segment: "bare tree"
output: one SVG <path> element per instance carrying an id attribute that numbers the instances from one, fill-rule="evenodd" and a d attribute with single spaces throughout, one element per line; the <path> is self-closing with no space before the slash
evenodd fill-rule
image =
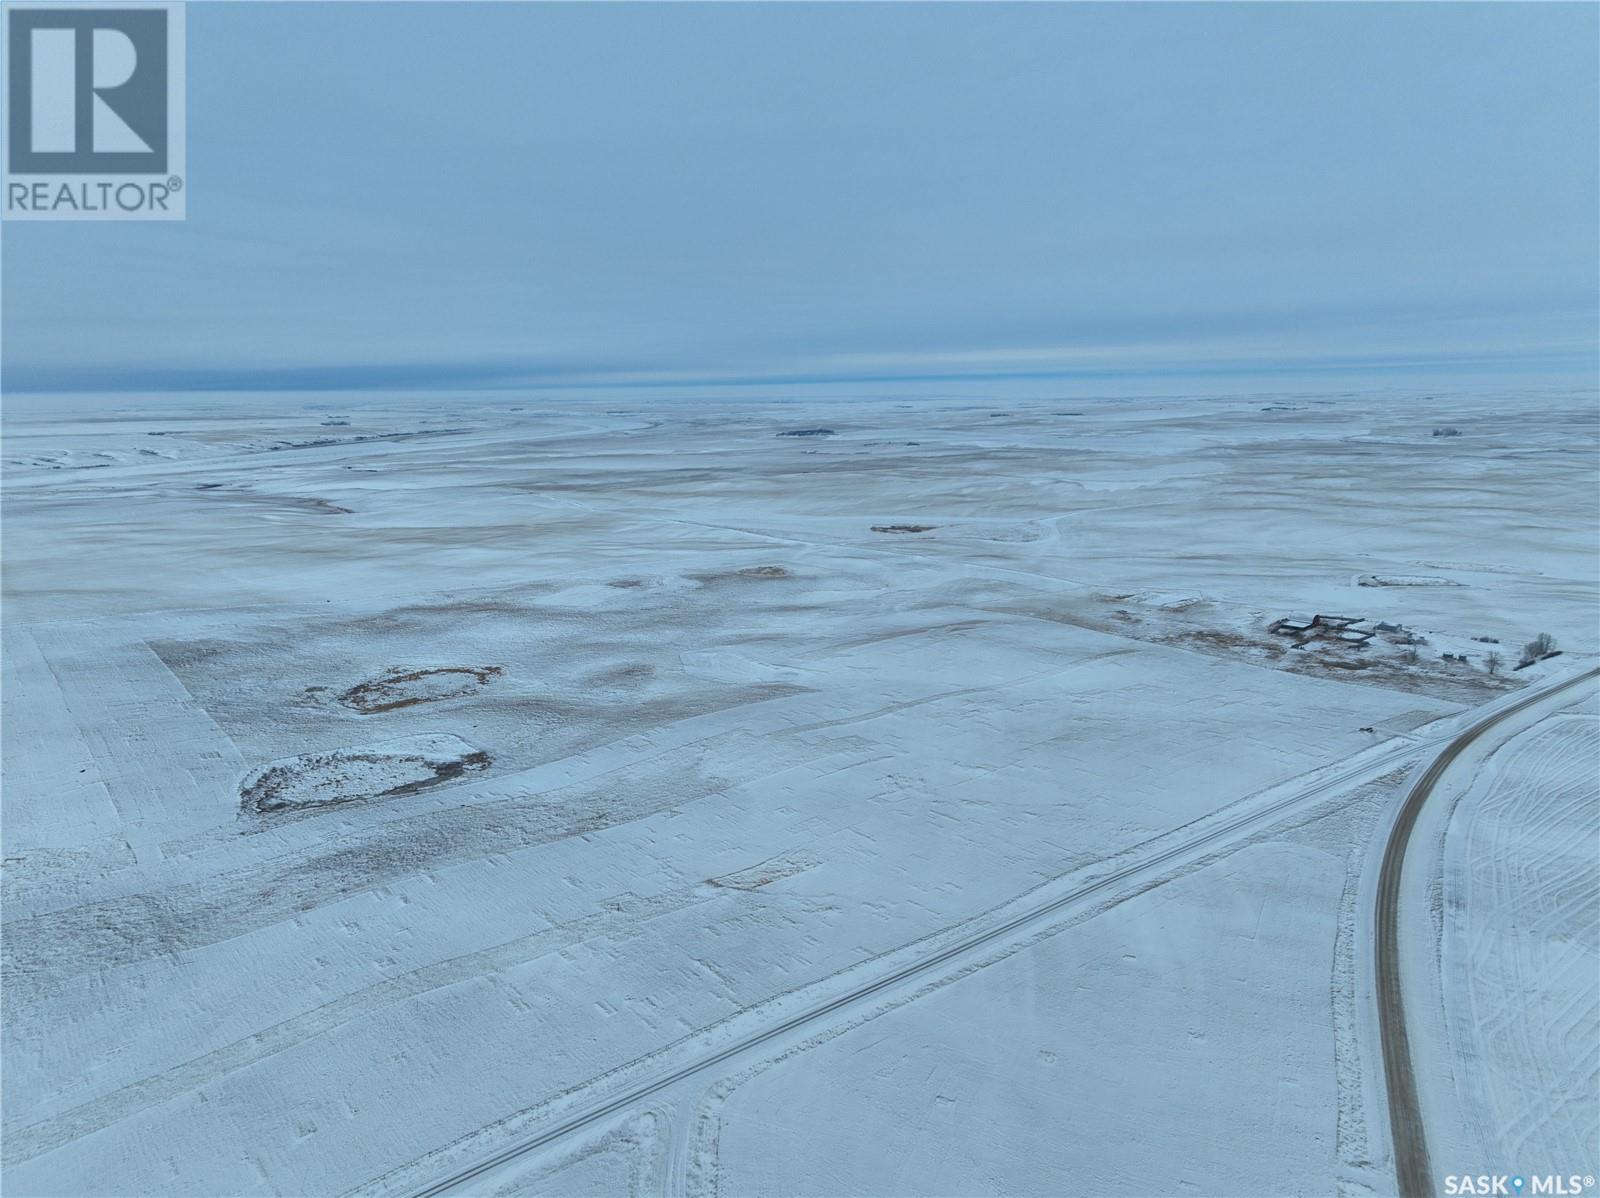
<path id="1" fill-rule="evenodd" d="M 1555 651 L 1556 645 L 1554 638 L 1547 633 L 1540 633 L 1531 641 L 1526 644 L 1523 649 L 1519 667 L 1531 664 L 1549 655 Z"/>
<path id="2" fill-rule="evenodd" d="M 1503 656 L 1497 651 L 1490 651 L 1485 656 L 1484 661 L 1487 672 L 1492 675 L 1497 674 L 1503 665 Z"/>

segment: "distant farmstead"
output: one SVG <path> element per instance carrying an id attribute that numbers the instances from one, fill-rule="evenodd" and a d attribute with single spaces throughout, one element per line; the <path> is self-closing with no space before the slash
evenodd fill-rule
<path id="1" fill-rule="evenodd" d="M 1375 635 L 1375 629 L 1365 629 L 1357 626 L 1365 622 L 1363 618 L 1323 614 L 1316 614 L 1308 618 L 1300 615 L 1292 615 L 1281 618 L 1269 625 L 1269 631 L 1275 634 L 1294 638 L 1301 643 L 1314 639 L 1334 641 L 1357 646 L 1363 645 Z"/>

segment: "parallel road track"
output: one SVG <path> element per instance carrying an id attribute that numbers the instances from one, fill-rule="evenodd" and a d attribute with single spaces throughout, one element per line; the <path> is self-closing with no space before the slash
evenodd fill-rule
<path id="1" fill-rule="evenodd" d="M 609 1099 L 583 1109 L 487 1157 L 411 1192 L 411 1198 L 433 1198 L 454 1192 L 498 1168 L 631 1107 L 688 1078 L 869 999 L 900 984 L 932 972 L 1028 926 L 1042 923 L 1065 909 L 1095 897 L 1105 897 L 1119 885 L 1160 867 L 1200 856 L 1207 851 L 1311 799 L 1376 776 L 1405 759 L 1426 751 L 1426 743 L 1408 745 L 1311 785 L 1265 807 L 1243 813 L 1195 837 L 1153 854 L 1073 891 L 1023 911 L 994 926 L 983 928 L 937 951 L 769 1026 L 755 1031 L 718 1050 L 693 1059 L 661 1075 L 643 1081 Z"/>
<path id="2" fill-rule="evenodd" d="M 1075 890 L 1029 908 L 885 974 L 630 1087 L 612 1097 L 588 1106 L 478 1161 L 412 1192 L 412 1198 L 434 1198 L 455 1192 L 507 1164 L 628 1109 L 685 1080 L 934 971 L 1093 898 L 1107 897 L 1120 885 L 1162 867 L 1201 857 L 1204 853 L 1316 797 L 1372 778 L 1437 741 L 1405 746 L 1326 779 L 1261 808 L 1246 812 L 1194 837 L 1143 858 Z M 1596 669 L 1531 696 L 1487 717 L 1448 742 L 1423 779 L 1435 778 L 1473 738 L 1510 715 L 1599 673 Z M 1403 1025 L 1400 1029 L 1399 1058 L 1390 1056 L 1390 1025 L 1383 1024 L 1386 1075 L 1391 1078 L 1390 1107 L 1396 1110 L 1392 1060 L 1406 1060 Z M 1399 822 L 1384 857 L 1384 872 L 1396 874 L 1404 846 Z M 1421 779 L 1408 796 L 1402 818 L 1406 838 L 1416 817 L 1415 807 L 1427 793 Z M 1400 1013 L 1397 970 L 1387 984 L 1392 987 L 1395 1015 Z M 1385 954 L 1379 947 L 1379 995 L 1384 994 Z M 1416 1111 L 1414 1081 L 1408 1110 Z M 1406 1193 L 1406 1198 L 1423 1195 L 1427 1187 Z M 1379 895 L 1380 930 L 1385 899 Z M 1428 1176 L 1425 1151 L 1421 1176 Z"/>
<path id="3" fill-rule="evenodd" d="M 1399 957 L 1399 895 L 1405 852 L 1422 807 L 1440 778 L 1461 753 L 1479 737 L 1508 718 L 1536 704 L 1600 676 L 1598 667 L 1531 695 L 1475 723 L 1450 741 L 1414 783 L 1397 816 L 1382 858 L 1376 903 L 1375 976 L 1379 1025 L 1397 1179 L 1401 1198 L 1431 1198 L 1435 1191 L 1405 1021 Z"/>

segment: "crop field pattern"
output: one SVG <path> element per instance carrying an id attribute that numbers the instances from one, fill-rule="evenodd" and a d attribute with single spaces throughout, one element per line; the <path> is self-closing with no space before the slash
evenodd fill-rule
<path id="1" fill-rule="evenodd" d="M 291 395 L 208 405 L 69 397 L 5 413 L 4 1189 L 18 1195 L 416 1194 L 632 1086 L 645 1100 L 484 1172 L 483 1194 L 1063 1192 L 1253 1193 L 1393 1192 L 1376 1063 L 1360 1020 L 1362 869 L 1427 740 L 1470 711 L 1594 662 L 1597 645 L 1593 396 L 1550 394 L 1128 400 L 653 402 Z M 1444 967 L 1476 978 L 1449 1024 L 1494 1070 L 1463 1101 L 1522 1155 L 1584 1150 L 1572 1120 L 1536 1117 L 1544 1088 L 1593 1084 L 1594 1070 L 1535 1061 L 1588 1042 L 1600 1012 L 1587 944 L 1521 942 L 1494 912 L 1516 891 L 1532 920 L 1582 922 L 1594 889 L 1522 886 L 1540 875 L 1517 831 L 1530 818 L 1552 846 L 1593 820 L 1595 719 L 1573 714 L 1504 755 L 1505 788 L 1475 792 L 1449 842 L 1448 896 L 1466 915 L 1443 934 Z M 1525 970 L 1558 987 L 1533 1030 L 1508 1023 Z M 865 996 L 770 1043 L 754 1035 L 841 996 Z M 1518 669 L 1521 646 L 1542 631 L 1560 650 Z M 937 970 L 909 973 L 906 963 L 971 943 Z M 1100 1150 L 1114 1141 L 1148 1146 L 1134 1161 Z M 1217 1078 L 1246 1097 L 1212 1110 Z"/>

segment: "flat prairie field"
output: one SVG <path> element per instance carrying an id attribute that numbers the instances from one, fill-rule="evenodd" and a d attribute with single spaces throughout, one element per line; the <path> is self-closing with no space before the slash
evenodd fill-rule
<path id="1" fill-rule="evenodd" d="M 479 1169 L 460 1192 L 513 1194 L 1356 1193 L 1393 1190 L 1377 1048 L 1364 1024 L 1364 877 L 1410 770 L 1478 709 L 1593 662 L 1597 644 L 1597 410 L 1592 393 L 1191 399 L 658 401 L 428 396 L 39 397 L 9 402 L 4 425 L 4 1188 L 13 1195 L 413 1194 Z M 1444 930 L 1444 969 L 1477 979 L 1459 1002 L 1507 1004 L 1506 880 L 1479 859 L 1528 853 L 1514 822 L 1547 793 L 1563 832 L 1592 820 L 1594 719 L 1580 711 L 1510 760 L 1511 797 L 1474 796 L 1447 846 L 1447 877 L 1471 918 Z M 1499 1079 L 1462 1090 L 1478 1121 L 1548 1100 L 1513 1083 L 1532 1049 L 1504 1037 L 1485 1050 Z M 1558 945 L 1539 956 L 1571 1005 L 1593 1023 L 1595 972 Z M 1541 632 L 1562 652 L 1518 670 L 1523 644 Z M 1458 1003 L 1439 1017 L 1460 1039 L 1476 1017 Z M 1593 1073 L 1540 1083 L 1590 1093 Z M 1551 1142 L 1582 1155 L 1577 1120 Z"/>

